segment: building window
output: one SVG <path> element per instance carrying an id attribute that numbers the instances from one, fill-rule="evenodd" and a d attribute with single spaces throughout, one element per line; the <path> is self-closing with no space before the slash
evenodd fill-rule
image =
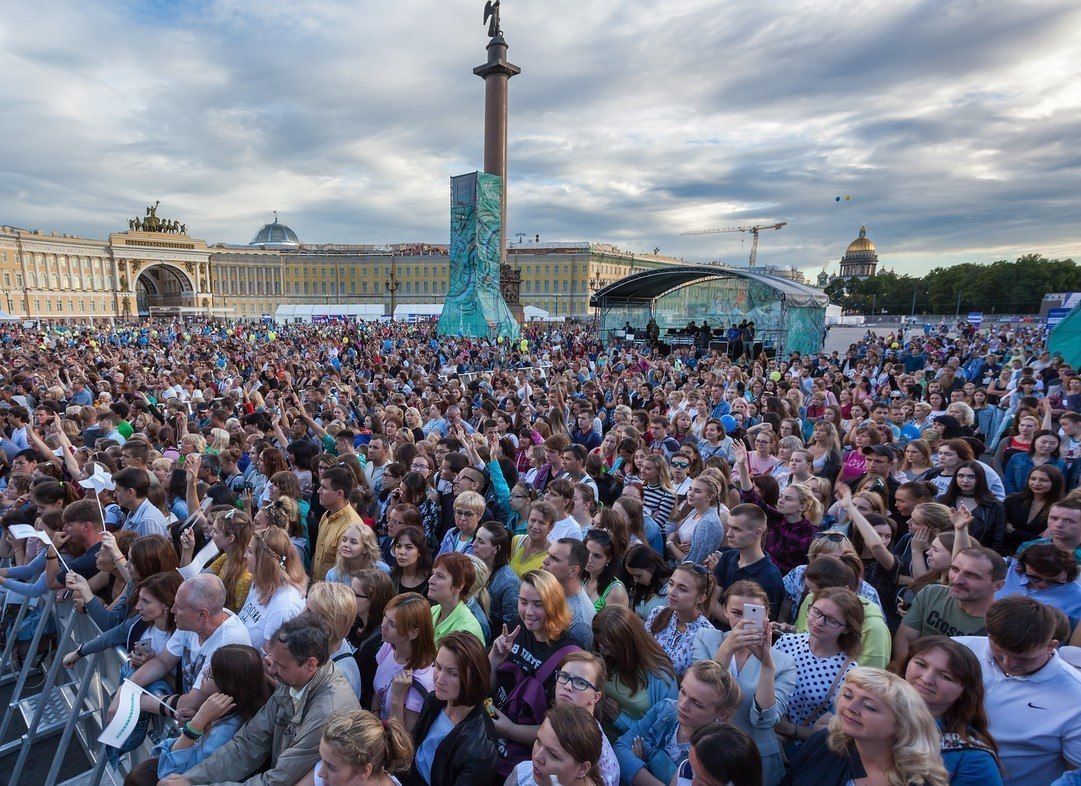
<path id="1" fill-rule="evenodd" d="M 17 288 L 21 289 L 23 286 L 23 278 L 21 273 L 16 273 L 15 275 Z"/>
<path id="2" fill-rule="evenodd" d="M 51 313 L 53 309 L 52 308 L 52 301 L 46 301 L 46 308 L 47 312 Z"/>
<path id="3" fill-rule="evenodd" d="M 10 274 L 8 272 L 4 272 L 4 284 L 6 288 L 10 288 L 11 284 Z"/>

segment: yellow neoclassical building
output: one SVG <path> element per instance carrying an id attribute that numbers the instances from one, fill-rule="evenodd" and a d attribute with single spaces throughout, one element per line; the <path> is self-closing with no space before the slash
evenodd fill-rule
<path id="1" fill-rule="evenodd" d="M 213 243 L 191 237 L 185 224 L 158 216 L 158 204 L 146 208 L 145 215 L 129 220 L 128 230 L 110 234 L 105 240 L 0 225 L 0 275 L 3 285 L 2 309 L 15 316 L 46 319 L 125 318 L 153 314 L 194 314 L 240 318 L 274 315 L 281 305 L 363 305 L 389 315 L 397 304 L 441 304 L 450 278 L 447 245 L 411 243 L 378 245 L 307 244 L 276 217 L 258 231 L 247 245 Z M 593 290 L 636 272 L 683 261 L 655 254 L 633 254 L 605 244 L 580 242 L 552 243 L 536 239 L 510 244 L 507 261 L 521 273 L 520 297 L 523 306 L 535 306 L 557 316 L 589 315 L 588 299 Z"/>

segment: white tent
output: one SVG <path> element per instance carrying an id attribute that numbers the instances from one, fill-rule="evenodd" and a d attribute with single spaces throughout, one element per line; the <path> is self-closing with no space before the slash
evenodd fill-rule
<path id="1" fill-rule="evenodd" d="M 0 322 L 12 322 L 19 321 L 20 318 L 12 315 L 4 310 L 0 309 Z"/>
<path id="2" fill-rule="evenodd" d="M 281 323 L 303 322 L 305 323 L 327 321 L 331 319 L 343 319 L 353 321 L 377 321 L 384 316 L 384 307 L 380 304 L 291 304 L 278 306 L 274 315 L 274 321 Z"/>
<path id="3" fill-rule="evenodd" d="M 551 315 L 549 311 L 533 306 L 528 306 L 528 305 L 523 308 L 523 314 L 526 321 L 538 320 L 547 321 L 551 319 Z"/>
<path id="4" fill-rule="evenodd" d="M 441 315 L 443 308 L 443 303 L 409 303 L 397 305 L 394 311 L 393 318 L 397 321 L 409 321 Z"/>

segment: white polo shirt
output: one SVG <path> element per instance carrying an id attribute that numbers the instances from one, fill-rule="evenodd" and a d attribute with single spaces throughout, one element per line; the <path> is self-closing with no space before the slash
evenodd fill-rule
<path id="1" fill-rule="evenodd" d="M 1065 663 L 1056 652 L 1042 669 L 1026 677 L 1014 677 L 1005 675 L 994 661 L 986 637 L 954 637 L 976 654 L 981 664 L 986 693 L 985 704 L 990 720 L 990 732 L 1000 746 L 1000 760 L 1005 771 L 1004 786 L 1031 786 L 1049 784 L 1068 770 L 1081 766 L 1081 673 Z"/>

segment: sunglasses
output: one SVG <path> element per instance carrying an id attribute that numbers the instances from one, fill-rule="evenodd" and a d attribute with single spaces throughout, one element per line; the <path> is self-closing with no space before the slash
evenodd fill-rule
<path id="1" fill-rule="evenodd" d="M 1046 585 L 1048 588 L 1061 587 L 1071 582 L 1054 579 L 1050 579 L 1025 571 L 1024 574 L 1029 584 L 1041 584 Z"/>
<path id="2" fill-rule="evenodd" d="M 847 538 L 843 533 L 835 531 L 816 532 L 813 537 L 814 540 L 827 540 L 834 543 L 841 543 Z"/>
<path id="3" fill-rule="evenodd" d="M 690 464 L 688 462 L 680 461 L 672 461 L 670 465 L 674 468 L 678 468 L 685 469 L 689 468 Z"/>
<path id="4" fill-rule="evenodd" d="M 709 573 L 708 569 L 698 563 L 691 561 L 684 561 L 677 567 L 690 570 L 699 575 L 708 575 Z"/>

